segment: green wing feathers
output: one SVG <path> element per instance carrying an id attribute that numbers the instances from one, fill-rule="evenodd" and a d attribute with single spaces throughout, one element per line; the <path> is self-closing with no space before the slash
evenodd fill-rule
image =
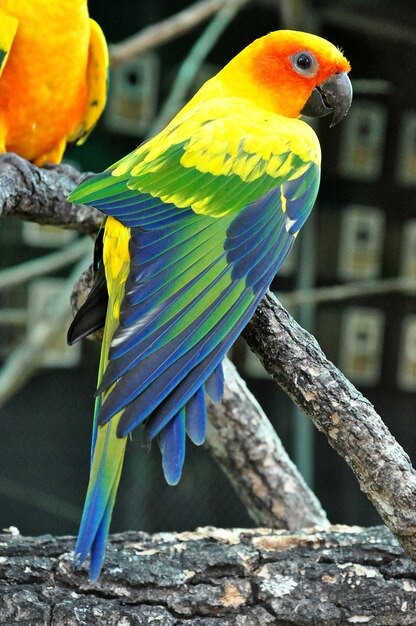
<path id="1" fill-rule="evenodd" d="M 223 99 L 217 98 L 208 104 L 202 103 L 175 118 L 164 131 L 115 164 L 113 171 L 115 177 L 129 175 L 128 188 L 146 192 L 178 207 L 191 207 L 195 212 L 218 217 L 240 210 L 248 204 L 284 182 L 298 178 L 306 171 L 311 163 L 320 166 L 320 147 L 315 134 L 309 126 L 298 120 L 290 120 L 274 114 L 268 114 L 254 106 L 247 110 L 247 102 L 236 98 Z"/>

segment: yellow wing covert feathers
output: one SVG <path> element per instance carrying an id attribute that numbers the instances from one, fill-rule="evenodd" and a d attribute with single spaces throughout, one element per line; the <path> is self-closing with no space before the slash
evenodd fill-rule
<path id="1" fill-rule="evenodd" d="M 302 175 L 312 162 L 319 167 L 321 156 L 319 143 L 312 128 L 302 121 L 259 110 L 255 105 L 238 98 L 213 98 L 208 86 L 207 100 L 183 111 L 161 133 L 115 164 L 112 174 L 116 177 L 129 174 L 127 187 L 159 197 L 165 202 L 172 202 L 178 207 L 190 207 L 197 213 L 218 217 L 236 211 L 286 180 L 294 180 Z M 227 190 L 227 203 L 223 200 Z M 187 177 L 191 183 L 186 184 Z"/>

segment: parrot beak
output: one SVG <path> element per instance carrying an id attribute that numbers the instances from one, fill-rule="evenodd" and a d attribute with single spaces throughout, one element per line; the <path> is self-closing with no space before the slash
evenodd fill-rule
<path id="1" fill-rule="evenodd" d="M 345 71 L 333 75 L 327 80 L 314 88 L 310 96 L 300 114 L 312 117 L 322 117 L 327 115 L 333 113 L 333 117 L 330 126 L 332 127 L 339 123 L 346 115 L 351 105 L 352 99 L 352 85 Z"/>

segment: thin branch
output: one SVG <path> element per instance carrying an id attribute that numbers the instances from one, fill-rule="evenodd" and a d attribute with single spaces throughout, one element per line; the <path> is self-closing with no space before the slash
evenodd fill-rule
<path id="1" fill-rule="evenodd" d="M 403 44 L 407 46 L 413 46 L 416 42 L 416 30 L 409 21 L 401 23 L 396 23 L 392 20 L 387 20 L 374 13 L 369 6 L 370 11 L 356 11 L 335 5 L 329 9 L 321 10 L 320 15 L 323 21 L 327 24 L 338 26 L 352 31 L 353 33 L 362 34 L 367 37 L 373 37 L 378 39 L 379 41 L 393 43 L 398 45 Z"/>
<path id="2" fill-rule="evenodd" d="M 70 244 L 63 249 L 41 257 L 37 259 L 33 259 L 13 267 L 5 269 L 0 271 L 0 289 L 3 290 L 27 282 L 39 276 L 43 276 L 57 271 L 77 261 L 84 256 L 91 247 L 91 241 L 88 238 L 80 239 Z"/>
<path id="3" fill-rule="evenodd" d="M 11 478 L 0 474 L 0 495 L 6 499 L 16 502 L 23 503 L 25 507 L 31 509 L 34 516 L 36 511 L 40 511 L 54 517 L 58 517 L 73 524 L 78 524 L 82 513 L 81 507 L 74 505 L 62 498 L 53 494 L 49 491 L 44 491 L 33 484 L 26 484 L 15 478 Z"/>
<path id="4" fill-rule="evenodd" d="M 416 473 L 411 464 L 408 456 L 389 431 L 370 403 L 325 356 L 314 338 L 297 324 L 272 294 L 268 292 L 243 334 L 252 350 L 257 354 L 267 371 L 327 438 L 330 444 L 351 467 L 362 490 L 372 502 L 383 520 L 400 542 L 409 556 L 416 559 Z"/>
<path id="5" fill-rule="evenodd" d="M 138 33 L 117 44 L 113 44 L 109 46 L 110 61 L 112 67 L 117 65 L 130 59 L 138 54 L 163 44 L 191 30 L 217 13 L 227 6 L 233 7 L 241 4 L 247 0 L 202 0 L 167 19 L 147 27 Z"/>
<path id="6" fill-rule="evenodd" d="M 374 280 L 362 280 L 341 285 L 337 285 L 326 287 L 319 287 L 308 290 L 300 290 L 289 293 L 279 293 L 279 298 L 286 307 L 290 308 L 296 306 L 307 304 L 318 304 L 326 302 L 337 302 L 357 298 L 364 298 L 392 293 L 399 293 L 416 295 L 416 279 L 412 277 L 403 276 L 391 278 Z"/>
<path id="7" fill-rule="evenodd" d="M 13 350 L 3 364 L 0 370 L 0 407 L 32 376 L 41 364 L 44 350 L 51 344 L 67 325 L 70 309 L 69 303 L 74 283 L 90 259 L 91 252 L 78 263 L 65 283 L 59 296 L 54 302 L 51 312 L 45 313 L 45 317 L 36 325 L 28 329 L 28 333 L 18 346 Z"/>
<path id="8" fill-rule="evenodd" d="M 0 326 L 24 326 L 27 324 L 28 318 L 27 310 L 22 308 L 9 308 L 5 309 L 0 309 Z"/>

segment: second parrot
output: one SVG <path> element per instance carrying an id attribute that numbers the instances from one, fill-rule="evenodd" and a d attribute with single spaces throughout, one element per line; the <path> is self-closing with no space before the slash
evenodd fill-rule
<path id="1" fill-rule="evenodd" d="M 108 56 L 106 41 L 98 24 L 88 16 L 87 0 L 0 0 L 0 152 L 14 152 L 39 166 L 47 162 L 60 163 L 68 142 L 82 143 L 95 125 L 105 105 L 107 84 Z"/>

